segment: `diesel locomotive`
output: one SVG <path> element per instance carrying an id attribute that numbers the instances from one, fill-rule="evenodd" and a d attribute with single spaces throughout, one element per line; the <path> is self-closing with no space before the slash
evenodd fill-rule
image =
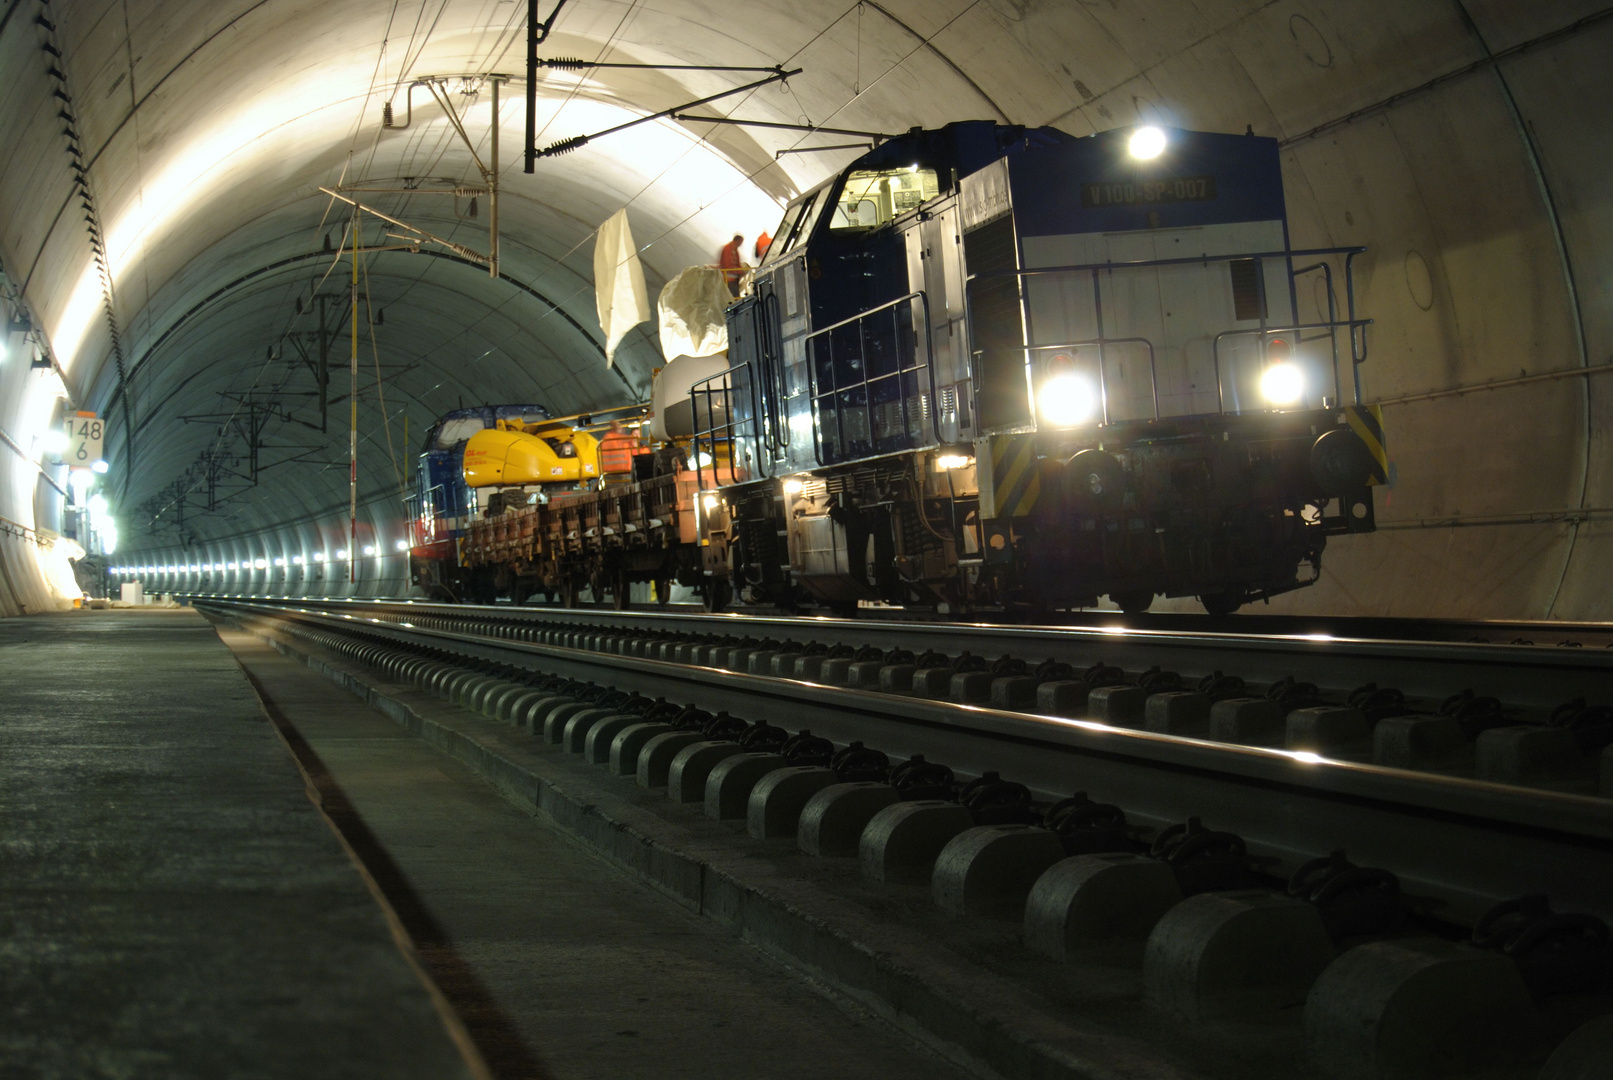
<path id="1" fill-rule="evenodd" d="M 1360 404 L 1358 367 L 1367 357 L 1367 320 L 1357 317 L 1352 270 L 1359 248 L 1291 250 L 1276 141 L 1265 137 L 1142 127 L 1078 138 L 1056 131 L 966 121 L 889 140 L 789 205 L 749 295 L 728 309 L 730 368 L 693 386 L 696 460 L 730 461 L 741 483 L 702 482 L 700 541 L 709 603 L 735 596 L 785 606 L 814 603 L 848 610 L 864 600 L 941 609 L 1087 607 L 1105 593 L 1126 611 L 1146 610 L 1156 596 L 1196 596 L 1214 614 L 1313 583 L 1327 536 L 1374 529 L 1372 486 L 1387 480 L 1383 430 L 1377 409 Z"/>
<path id="2" fill-rule="evenodd" d="M 789 205 L 749 286 L 727 310 L 727 357 L 676 359 L 659 373 L 649 423 L 628 441 L 614 429 L 616 463 L 607 468 L 588 425 L 562 425 L 533 407 L 503 406 L 452 414 L 431 431 L 416 519 L 415 579 L 432 594 L 452 597 L 546 594 L 574 602 L 583 586 L 626 603 L 633 581 L 650 581 L 663 602 L 674 579 L 696 588 L 712 610 L 734 603 L 851 612 L 870 602 L 953 613 L 1090 607 L 1106 594 L 1125 611 L 1144 611 L 1157 596 L 1195 596 L 1214 614 L 1314 583 L 1327 536 L 1374 530 L 1373 486 L 1388 480 L 1382 417 L 1359 399 L 1369 320 L 1357 314 L 1352 263 L 1362 248 L 1291 249 L 1275 139 L 1142 126 L 1078 138 L 1056 131 L 966 121 L 889 139 Z M 492 444 L 516 464 L 507 475 L 478 464 Z M 583 462 L 572 472 L 543 473 L 564 445 Z"/>

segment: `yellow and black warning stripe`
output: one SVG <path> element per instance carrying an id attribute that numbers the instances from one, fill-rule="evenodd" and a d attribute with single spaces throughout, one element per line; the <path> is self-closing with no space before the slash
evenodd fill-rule
<path id="1" fill-rule="evenodd" d="M 1349 405 L 1345 411 L 1348 425 L 1367 448 L 1373 461 L 1372 476 L 1368 481 L 1368 485 L 1380 485 L 1386 483 L 1388 478 L 1388 460 L 1382 421 L 1381 407 L 1377 405 Z"/>
<path id="2" fill-rule="evenodd" d="M 1033 509 L 1040 493 L 1040 474 L 1039 459 L 1035 453 L 1035 435 L 1008 435 L 994 437 L 992 441 L 992 469 L 995 518 L 1026 516 Z"/>

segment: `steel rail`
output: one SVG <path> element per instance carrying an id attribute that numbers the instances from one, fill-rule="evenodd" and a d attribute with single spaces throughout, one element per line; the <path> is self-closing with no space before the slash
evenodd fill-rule
<path id="1" fill-rule="evenodd" d="M 817 641 L 824 644 L 939 651 L 953 655 L 965 650 L 984 657 L 1014 655 L 1033 664 L 1050 657 L 1082 668 L 1100 660 L 1137 673 L 1159 664 L 1190 678 L 1218 671 L 1239 675 L 1252 684 L 1269 683 L 1290 675 L 1338 696 L 1367 682 L 1399 688 L 1413 702 L 1432 707 L 1463 688 L 1498 697 L 1522 719 L 1543 720 L 1552 708 L 1576 697 L 1607 704 L 1613 697 L 1613 649 L 1562 648 L 1486 643 L 1379 639 L 1318 634 L 1239 634 L 1222 631 L 1178 631 L 1108 626 L 1026 626 L 767 615 L 459 605 L 434 602 L 217 597 L 288 606 L 333 605 L 342 609 L 398 619 L 410 615 L 537 625 L 566 624 L 647 632 Z"/>
<path id="2" fill-rule="evenodd" d="M 1270 873 L 1288 873 L 1305 860 L 1342 847 L 1357 864 L 1387 867 L 1400 875 L 1408 895 L 1431 916 L 1467 926 L 1497 901 L 1529 893 L 1546 893 L 1558 907 L 1613 917 L 1613 805 L 1603 799 L 1329 760 L 1283 750 L 1222 744 L 1108 726 L 1098 722 L 1027 714 L 640 658 L 615 653 L 403 625 L 306 601 L 301 608 L 236 599 L 211 599 L 201 605 L 246 620 L 350 634 L 406 650 L 428 650 L 466 664 L 494 665 L 608 685 L 812 732 L 841 744 L 858 739 L 898 759 L 920 754 L 972 776 L 993 768 L 1050 801 L 1080 790 L 1124 808 L 1132 822 L 1155 828 L 1199 815 L 1212 827 L 1239 832 Z"/>

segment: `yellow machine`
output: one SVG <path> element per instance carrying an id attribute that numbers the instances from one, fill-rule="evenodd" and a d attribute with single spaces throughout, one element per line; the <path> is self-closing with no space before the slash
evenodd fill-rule
<path id="1" fill-rule="evenodd" d="M 573 486 L 579 483 L 596 480 L 600 475 L 599 442 L 593 435 L 560 422 L 546 421 L 528 424 L 517 420 L 499 420 L 495 426 L 473 434 L 466 443 L 463 458 L 463 472 L 466 483 L 473 488 L 498 486 L 555 485 Z"/>

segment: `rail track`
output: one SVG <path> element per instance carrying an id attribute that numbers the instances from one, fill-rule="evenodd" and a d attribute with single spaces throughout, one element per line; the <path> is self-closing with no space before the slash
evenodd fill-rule
<path id="1" fill-rule="evenodd" d="M 591 726 L 620 744 L 628 728 L 647 725 L 682 748 L 728 743 L 714 761 L 750 750 L 770 759 L 749 781 L 789 764 L 787 739 L 829 740 L 808 765 L 853 762 L 852 777 L 894 785 L 920 777 L 899 799 L 956 821 L 966 806 L 981 840 L 1056 832 L 1064 853 L 1123 852 L 1169 860 L 1195 844 L 1203 858 L 1173 865 L 1186 897 L 1238 888 L 1304 897 L 1306 876 L 1355 873 L 1395 884 L 1393 902 L 1344 946 L 1410 932 L 1448 941 L 1508 922 L 1566 918 L 1586 932 L 1552 939 L 1586 970 L 1613 974 L 1605 927 L 1613 909 L 1613 650 L 1304 634 L 1237 634 L 1114 627 L 1030 627 L 441 604 L 437 603 L 194 598 L 207 611 L 342 648 L 351 656 L 616 768 L 608 742 L 586 738 Z M 1029 925 L 1050 892 L 1044 877 L 1007 890 Z M 935 896 L 942 902 L 949 846 L 934 863 Z M 666 723 L 693 709 L 703 733 Z M 998 879 L 1024 879 L 1029 871 L 994 864 Z M 703 796 L 712 814 L 711 765 Z"/>
<path id="2" fill-rule="evenodd" d="M 1041 684 L 1085 675 L 1095 665 L 1120 668 L 1116 681 L 1131 684 L 1152 669 L 1181 677 L 1180 689 L 1193 691 L 1204 678 L 1218 673 L 1240 680 L 1245 694 L 1265 694 L 1289 680 L 1303 695 L 1278 701 L 1282 709 L 1314 705 L 1359 706 L 1371 726 L 1394 716 L 1449 717 L 1472 745 L 1484 731 L 1515 727 L 1575 729 L 1578 754 L 1523 762 L 1501 752 L 1480 763 L 1473 745 L 1398 754 L 1382 764 L 1593 795 L 1601 782 L 1596 754 L 1613 735 L 1613 625 L 1419 620 L 1366 621 L 1262 617 L 1258 632 L 1229 632 L 1226 620 L 1194 619 L 1187 630 L 1165 618 L 1101 617 L 1077 625 L 1035 626 L 741 614 L 714 615 L 694 610 L 629 611 L 387 601 L 248 598 L 253 603 L 290 609 L 325 610 L 446 631 L 473 626 L 484 636 L 547 642 L 557 634 L 643 635 L 637 654 L 670 661 L 678 644 L 687 644 L 682 662 L 708 666 L 717 646 L 767 654 L 759 671 L 748 653 L 739 671 L 793 677 L 802 657 L 815 652 L 885 657 L 902 649 L 937 664 L 943 657 L 957 674 L 975 663 L 989 676 L 1017 674 Z M 1324 747 L 1326 757 L 1367 764 L 1398 747 L 1377 747 L 1346 739 Z M 989 694 L 991 679 L 981 679 L 984 693 L 962 700 L 949 680 L 928 693 L 900 682 L 897 693 L 1005 706 Z M 1111 715 L 1080 696 L 1059 715 L 1144 726 L 1121 708 Z M 1209 726 L 1189 719 L 1178 733 L 1215 738 Z M 1267 726 L 1267 740 L 1284 746 L 1288 732 Z M 1019 711 L 1036 711 L 1037 700 L 1022 689 Z M 859 688 L 880 688 L 873 671 L 865 671 Z M 1368 632 L 1378 627 L 1417 636 L 1381 637 Z M 1043 662 L 1065 666 L 1069 674 L 1048 674 Z M 197 597 L 202 602 L 241 602 L 241 598 Z M 1586 709 L 1563 709 L 1582 698 Z M 1178 685 L 1155 680 L 1152 689 Z M 843 684 L 850 672 L 835 672 Z"/>
<path id="3" fill-rule="evenodd" d="M 842 745 L 858 740 L 900 761 L 921 754 L 968 778 L 993 771 L 1026 785 L 1043 805 L 1081 789 L 1126 808 L 1129 819 L 1157 827 L 1210 813 L 1283 872 L 1319 853 L 1346 846 L 1357 859 L 1393 867 L 1409 885 L 1439 899 L 1446 916 L 1469 924 L 1494 902 L 1524 892 L 1545 892 L 1564 903 L 1613 919 L 1613 895 L 1585 867 L 1613 842 L 1613 801 L 1598 795 L 1602 758 L 1581 748 L 1572 729 L 1547 722 L 1563 704 L 1584 697 L 1592 708 L 1613 697 L 1613 653 L 1582 649 L 1165 631 L 947 625 L 826 619 L 481 607 L 419 603 L 280 601 L 250 605 L 257 612 L 338 625 L 362 622 L 361 632 L 519 671 L 526 668 L 815 732 Z M 1273 720 L 1295 703 L 1265 696 L 1285 681 L 1317 688 L 1302 704 L 1348 712 L 1348 699 L 1379 695 L 1377 725 L 1400 719 L 1405 741 L 1368 743 L 1355 725 L 1331 743 L 1323 731 L 1306 744 Z M 1178 732 L 1147 730 L 1145 675 L 1177 673 L 1182 694 L 1213 678 L 1230 679 L 1255 719 L 1214 725 L 1204 710 L 1194 710 Z M 975 669 L 946 667 L 933 697 L 911 687 L 925 653 L 981 660 Z M 1073 692 L 1056 716 L 1039 711 L 1051 684 Z M 880 690 L 881 674 L 912 666 L 905 688 Z M 1079 677 L 1103 666 L 1114 686 L 1088 686 Z M 1613 727 L 1610 717 L 1583 739 L 1592 752 Z M 1392 755 L 1417 768 L 1391 767 L 1371 760 Z M 1462 703 L 1493 702 L 1459 718 Z M 972 692 L 956 687 L 958 675 L 974 676 Z M 1063 670 L 1035 672 L 1044 657 Z"/>

